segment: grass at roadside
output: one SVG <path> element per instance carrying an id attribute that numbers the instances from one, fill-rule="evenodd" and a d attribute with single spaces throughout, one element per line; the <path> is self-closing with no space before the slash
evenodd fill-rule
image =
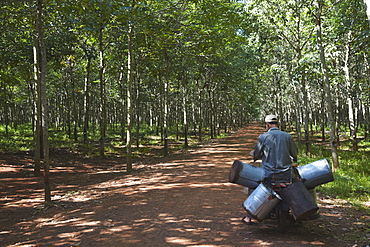
<path id="1" fill-rule="evenodd" d="M 65 130 L 50 128 L 48 133 L 49 137 L 49 145 L 51 149 L 64 148 L 82 155 L 92 157 L 99 157 L 100 138 L 100 134 L 98 130 L 88 132 L 88 138 L 86 143 L 83 142 L 83 132 L 77 132 L 77 139 L 75 142 L 73 133 L 67 134 Z M 34 140 L 34 135 L 32 130 L 32 126 L 27 124 L 17 126 L 17 129 L 9 127 L 6 132 L 4 126 L 0 125 L 0 152 L 9 153 L 15 153 L 21 151 L 28 151 L 33 150 L 35 145 Z M 140 157 L 146 157 L 146 154 L 150 153 L 152 157 L 159 157 L 163 156 L 163 138 L 159 132 L 147 126 L 141 126 L 140 132 L 133 132 L 133 137 L 132 152 L 133 158 Z M 126 134 L 121 134 L 121 130 L 117 127 L 107 129 L 105 141 L 105 151 L 106 156 L 116 157 L 124 157 L 126 154 Z M 169 152 L 175 152 L 184 148 L 184 138 L 179 130 L 171 129 L 168 133 Z M 199 138 L 199 132 L 189 131 L 188 136 L 188 147 L 191 148 L 207 143 L 211 140 L 210 134 L 210 130 L 204 128 L 201 138 Z M 222 138 L 230 134 L 220 130 L 214 133 L 213 139 Z"/>
<path id="2" fill-rule="evenodd" d="M 340 167 L 333 171 L 334 181 L 317 187 L 317 191 L 327 197 L 341 199 L 359 208 L 370 212 L 370 178 L 369 180 L 370 172 L 370 156 L 367 150 L 360 150 L 355 152 L 349 151 L 349 147 L 345 145 L 347 143 L 341 143 L 342 144 L 338 149 L 338 154 Z M 327 159 L 330 165 L 331 163 L 331 151 L 326 147 L 322 145 L 316 145 L 311 147 L 311 154 L 308 156 L 305 155 L 305 147 L 300 145 L 299 148 L 300 152 L 299 157 L 299 165 L 304 165 L 320 159 Z"/>

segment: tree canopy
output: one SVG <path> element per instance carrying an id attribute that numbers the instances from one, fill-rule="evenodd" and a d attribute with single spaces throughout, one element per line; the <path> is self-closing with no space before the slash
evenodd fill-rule
<path id="1" fill-rule="evenodd" d="M 39 95 L 35 71 L 41 59 L 33 54 L 37 45 L 37 1 L 43 4 L 43 37 L 46 53 L 45 90 L 48 107 L 48 128 L 61 131 L 76 142 L 101 141 L 100 152 L 104 157 L 107 136 L 106 131 L 111 130 L 119 136 L 123 145 L 130 147 L 144 138 L 141 133 L 148 128 L 162 136 L 165 148 L 168 136 L 175 133 L 183 136 L 186 147 L 189 130 L 195 132 L 200 141 L 206 132 L 212 139 L 220 130 L 240 127 L 247 121 L 259 119 L 265 114 L 276 113 L 283 121 L 283 128 L 294 126 L 298 139 L 306 143 L 306 153 L 310 152 L 310 132 L 314 126 L 320 126 L 325 140 L 325 129 L 330 127 L 331 137 L 330 143 L 334 149 L 343 127 L 349 129 L 355 151 L 359 138 L 368 138 L 369 122 L 369 21 L 364 0 L 346 0 L 342 1 L 326 0 L 257 0 L 241 1 L 219 0 L 166 0 L 162 1 L 73 0 L 5 1 L 0 6 L 0 16 L 3 30 L 0 39 L 1 52 L 0 75 L 1 90 L 0 94 L 1 114 L 0 121 L 4 128 L 4 136 L 9 135 L 9 129 L 17 129 L 21 125 L 37 126 L 37 104 Z"/>

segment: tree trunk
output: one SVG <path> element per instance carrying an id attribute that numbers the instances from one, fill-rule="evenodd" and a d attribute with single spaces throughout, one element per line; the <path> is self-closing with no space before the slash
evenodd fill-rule
<path id="1" fill-rule="evenodd" d="M 365 116 L 364 123 L 365 123 L 364 130 L 365 133 L 364 134 L 365 139 L 367 139 L 369 136 L 370 129 L 370 125 L 369 120 L 370 122 L 369 114 L 370 116 L 370 110 L 368 106 L 364 107 L 364 118 Z"/>
<path id="2" fill-rule="evenodd" d="M 169 152 L 168 133 L 168 89 L 169 85 L 168 84 L 167 77 L 164 82 L 164 105 L 163 124 L 163 131 L 164 149 L 164 157 L 168 156 Z"/>
<path id="3" fill-rule="evenodd" d="M 301 143 L 302 139 L 301 130 L 300 117 L 300 111 L 299 107 L 297 107 L 299 105 L 299 96 L 297 87 L 295 87 L 294 98 L 296 106 L 294 109 L 295 119 L 296 131 L 297 135 L 298 143 Z"/>
<path id="4" fill-rule="evenodd" d="M 71 87 L 72 87 L 71 94 L 72 114 L 73 132 L 73 138 L 76 143 L 78 139 L 77 132 L 78 122 L 77 117 L 78 119 L 77 113 L 77 109 L 76 107 L 77 101 L 75 93 L 75 84 L 73 74 L 73 61 L 70 60 L 69 63 L 69 72 Z"/>
<path id="5" fill-rule="evenodd" d="M 280 128 L 281 130 L 285 130 L 285 124 L 283 120 L 282 102 L 281 91 L 282 93 L 281 86 L 281 77 L 275 73 L 273 75 L 273 82 L 276 86 L 276 88 L 274 88 L 274 95 L 276 95 L 275 100 L 275 108 L 277 116 L 280 118 Z"/>
<path id="6" fill-rule="evenodd" d="M 364 136 L 366 140 L 369 136 L 370 130 L 370 120 L 369 116 L 370 112 L 369 106 L 370 102 L 369 99 L 366 99 L 365 102 L 361 102 L 364 104 L 363 107 L 363 114 L 364 132 Z M 365 66 L 365 70 L 367 74 L 370 74 L 370 62 L 368 57 L 365 52 L 363 55 L 364 56 Z M 370 4 L 368 6 L 370 9 Z"/>
<path id="7" fill-rule="evenodd" d="M 127 124 L 126 149 L 126 153 L 127 173 L 131 173 L 132 169 L 132 114 L 132 94 L 133 96 L 132 87 L 132 80 L 133 82 L 132 75 L 133 74 L 132 67 L 132 37 L 133 29 L 132 24 L 129 24 L 128 37 L 128 47 L 127 74 Z"/>
<path id="8" fill-rule="evenodd" d="M 168 83 L 167 79 L 165 79 L 164 86 L 164 106 L 163 125 L 163 131 L 164 149 L 164 157 L 168 156 L 169 152 L 168 133 Z"/>
<path id="9" fill-rule="evenodd" d="M 35 176 L 41 176 L 41 121 L 41 117 L 40 96 L 39 98 L 40 92 L 40 77 L 39 70 L 40 72 L 39 57 L 40 57 L 39 52 L 40 48 L 39 50 L 38 30 L 36 30 L 36 35 L 35 35 L 33 51 L 34 55 L 34 78 L 36 93 L 35 102 L 34 100 L 35 116 L 34 136 L 35 150 L 35 155 L 34 159 L 35 165 L 34 172 Z"/>
<path id="10" fill-rule="evenodd" d="M 9 137 L 9 121 L 10 123 L 9 116 L 9 102 L 10 102 L 8 98 L 8 94 L 5 81 L 3 80 L 2 79 L 1 87 L 4 93 L 4 98 L 2 99 L 3 101 L 3 106 L 2 106 L 4 110 L 3 114 L 5 125 L 5 136 L 8 137 Z"/>
<path id="11" fill-rule="evenodd" d="M 331 146 L 332 158 L 333 170 L 339 168 L 339 161 L 337 151 L 337 145 L 335 135 L 336 129 L 333 111 L 331 95 L 330 84 L 329 77 L 327 69 L 325 56 L 324 45 L 322 40 L 321 21 L 321 15 L 322 7 L 321 3 L 318 3 L 317 10 L 316 22 L 317 40 L 319 48 L 323 80 L 325 96 L 327 106 L 327 118 L 330 129 L 330 142 Z"/>
<path id="12" fill-rule="evenodd" d="M 139 77 L 136 72 L 137 77 L 136 75 L 135 80 L 136 84 L 135 92 L 136 90 L 135 99 L 135 118 L 136 136 L 136 147 L 139 148 L 140 144 L 140 127 L 141 117 L 140 98 L 140 85 L 139 80 L 140 82 L 140 77 Z M 137 67 L 137 64 L 135 64 L 135 67 Z"/>
<path id="13" fill-rule="evenodd" d="M 209 121 L 210 137 L 212 139 L 214 139 L 215 134 L 214 131 L 214 107 L 212 93 L 212 89 L 211 91 L 210 87 L 207 87 L 208 96 L 208 100 L 209 108 L 208 106 L 209 118 L 208 116 Z"/>
<path id="14" fill-rule="evenodd" d="M 42 147 L 44 162 L 43 161 L 44 170 L 44 178 L 45 200 L 45 204 L 52 204 L 51 198 L 50 175 L 49 145 L 48 140 L 48 113 L 46 93 L 46 49 L 44 44 L 43 25 L 42 15 L 43 7 L 43 0 L 38 0 L 37 5 L 37 31 L 38 41 L 40 56 L 39 63 L 40 61 L 40 70 L 38 74 L 40 75 L 40 87 L 39 85 L 40 92 L 39 96 L 40 100 L 40 114 L 41 118 L 40 120 L 42 136 Z"/>
<path id="15" fill-rule="evenodd" d="M 120 121 L 121 129 L 120 131 L 122 144 L 123 143 L 125 142 L 125 134 L 126 134 L 125 130 L 126 124 L 125 120 L 126 114 L 125 109 L 127 109 L 127 106 L 125 105 L 125 101 L 124 99 L 126 94 L 125 91 L 125 82 L 123 81 L 124 75 L 124 68 L 122 64 L 121 71 L 119 76 L 120 88 L 120 101 L 121 117 Z M 127 77 L 126 78 L 127 80 Z"/>
<path id="16" fill-rule="evenodd" d="M 198 133 L 198 141 L 201 142 L 202 142 L 202 131 L 203 127 L 202 122 L 203 124 L 202 107 L 203 107 L 202 102 L 202 89 L 199 89 L 199 95 L 198 100 L 199 100 L 198 117 L 198 129 L 199 127 L 198 131 L 199 135 Z"/>
<path id="17" fill-rule="evenodd" d="M 305 138 L 306 156 L 308 156 L 310 152 L 310 148 L 309 129 L 309 122 L 308 105 L 308 101 L 306 84 L 305 75 L 303 71 L 302 74 L 302 79 L 301 83 L 303 96 L 303 106 L 304 124 L 304 132 Z"/>
<path id="18" fill-rule="evenodd" d="M 320 115 L 323 116 L 325 115 L 325 92 L 323 92 L 321 99 Z M 325 121 L 326 123 L 325 119 L 321 119 L 321 129 L 322 143 L 325 143 L 326 138 L 325 137 L 325 125 L 326 127 Z"/>
<path id="19" fill-rule="evenodd" d="M 163 130 L 164 150 L 164 157 L 168 156 L 169 152 L 168 133 L 169 105 L 168 99 L 169 89 L 169 80 L 168 75 L 169 63 L 169 59 L 166 48 L 165 50 L 165 63 L 166 61 L 165 68 L 164 88 L 164 105 L 163 124 Z"/>
<path id="20" fill-rule="evenodd" d="M 90 72 L 92 56 L 86 49 L 85 54 L 87 55 L 87 59 L 86 72 L 84 83 L 84 96 L 83 109 L 84 113 L 83 122 L 84 120 L 83 127 L 83 143 L 85 143 L 86 144 L 88 140 L 88 134 L 89 114 L 89 97 L 90 91 L 89 93 L 90 77 Z"/>
<path id="21" fill-rule="evenodd" d="M 99 152 L 101 158 L 105 158 L 105 139 L 106 121 L 106 117 L 105 96 L 105 86 L 104 75 L 105 65 L 104 56 L 103 35 L 103 27 L 100 27 L 99 32 L 99 46 L 100 60 L 99 69 L 100 91 L 100 141 L 100 148 Z"/>
<path id="22" fill-rule="evenodd" d="M 347 95 L 348 114 L 350 133 L 350 139 L 352 143 L 352 148 L 353 152 L 358 150 L 357 143 L 357 130 L 355 122 L 355 113 L 352 93 L 353 91 L 350 78 L 349 64 L 350 52 L 350 46 L 349 41 L 351 34 L 349 31 L 348 35 L 348 39 L 346 45 L 346 49 L 344 63 L 343 69 L 345 76 L 346 87 L 348 91 Z"/>
<path id="23" fill-rule="evenodd" d="M 184 136 L 184 146 L 186 149 L 189 145 L 188 144 L 188 129 L 187 112 L 187 103 L 186 105 L 187 97 L 187 90 L 185 86 L 184 85 L 183 92 L 184 90 L 183 103 L 183 114 Z"/>

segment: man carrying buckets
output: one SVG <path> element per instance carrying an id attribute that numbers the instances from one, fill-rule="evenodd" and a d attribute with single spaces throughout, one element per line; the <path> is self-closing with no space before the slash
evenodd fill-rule
<path id="1" fill-rule="evenodd" d="M 292 181 L 292 161 L 297 162 L 297 157 L 298 151 L 297 147 L 289 133 L 279 130 L 278 125 L 278 119 L 276 115 L 267 115 L 265 121 L 267 131 L 259 136 L 256 144 L 251 154 L 254 158 L 254 161 L 262 158 L 262 167 L 264 170 L 264 182 L 268 184 L 290 182 Z M 246 224 L 251 223 L 252 218 L 248 215 L 242 219 Z M 289 209 L 287 205 L 281 205 L 281 210 L 287 210 Z"/>

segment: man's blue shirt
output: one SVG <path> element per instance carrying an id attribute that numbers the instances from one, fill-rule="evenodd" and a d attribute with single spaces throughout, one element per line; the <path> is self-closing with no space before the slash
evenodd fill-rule
<path id="1" fill-rule="evenodd" d="M 272 127 L 266 132 L 262 134 L 258 137 L 256 146 L 255 146 L 253 155 L 255 161 L 262 158 L 262 167 L 265 171 L 265 178 L 290 178 L 291 174 L 291 170 L 292 160 L 296 162 L 298 150 L 290 134 L 280 130 L 276 127 Z"/>

